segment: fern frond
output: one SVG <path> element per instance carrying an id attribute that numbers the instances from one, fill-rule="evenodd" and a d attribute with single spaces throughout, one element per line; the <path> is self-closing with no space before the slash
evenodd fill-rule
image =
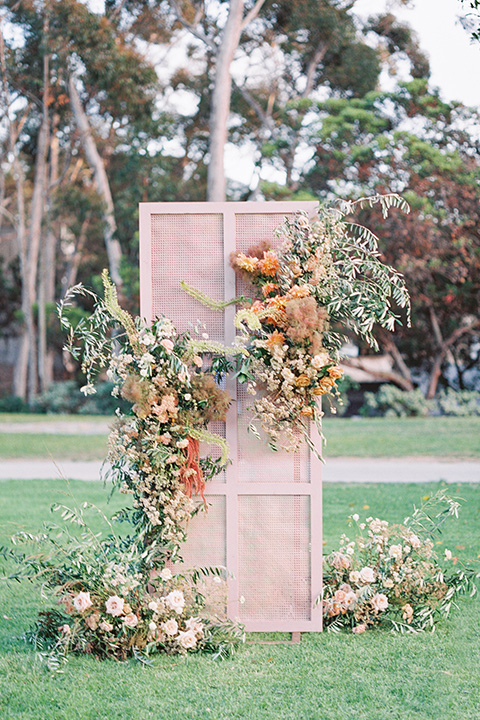
<path id="1" fill-rule="evenodd" d="M 138 333 L 132 316 L 119 305 L 116 287 L 110 279 L 108 270 L 104 269 L 102 272 L 102 279 L 104 287 L 104 298 L 105 306 L 111 316 L 119 322 L 124 328 L 131 344 L 134 349 L 138 351 L 139 347 Z"/>

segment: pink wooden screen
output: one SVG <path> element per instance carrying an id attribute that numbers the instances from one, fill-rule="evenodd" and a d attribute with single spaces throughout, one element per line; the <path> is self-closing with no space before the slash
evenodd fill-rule
<path id="1" fill-rule="evenodd" d="M 321 462 L 305 448 L 297 453 L 273 452 L 246 431 L 248 419 L 245 409 L 247 397 L 244 389 L 229 378 L 226 387 L 234 400 L 225 423 L 217 423 L 211 429 L 224 435 L 229 443 L 232 462 L 222 475 L 207 484 L 208 513 L 199 513 L 190 523 L 187 542 L 182 554 L 188 566 L 225 565 L 233 576 L 229 581 L 227 612 L 232 619 L 239 618 L 249 631 L 320 631 L 322 621 L 320 607 L 313 604 L 321 590 L 322 530 Z M 285 217 L 299 210 L 314 213 L 316 202 L 274 202 L 270 203 L 141 203 L 140 208 L 140 263 L 141 315 L 149 321 L 162 313 L 171 318 L 180 332 L 193 327 L 198 319 L 206 325 L 210 338 L 230 344 L 235 338 L 233 305 L 221 313 L 209 310 L 185 294 L 180 287 L 181 279 L 217 300 L 230 300 L 242 291 L 229 264 L 230 253 L 236 250 L 244 251 L 265 238 L 275 243 L 273 232 Z"/>

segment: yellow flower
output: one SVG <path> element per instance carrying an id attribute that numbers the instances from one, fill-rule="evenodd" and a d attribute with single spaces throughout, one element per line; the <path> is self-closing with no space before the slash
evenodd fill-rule
<path id="1" fill-rule="evenodd" d="M 335 379 L 341 378 L 343 374 L 343 370 L 340 368 L 336 366 L 329 368 L 328 371 L 330 378 Z"/>

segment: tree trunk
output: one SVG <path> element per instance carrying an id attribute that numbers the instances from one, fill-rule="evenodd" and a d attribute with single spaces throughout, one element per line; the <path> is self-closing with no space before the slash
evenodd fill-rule
<path id="1" fill-rule="evenodd" d="M 453 346 L 462 335 L 468 334 L 477 330 L 480 326 L 480 320 L 477 319 L 464 326 L 457 328 L 450 336 L 447 340 L 444 340 L 435 359 L 430 376 L 429 385 L 426 397 L 429 399 L 433 399 L 436 393 L 441 374 L 443 362 L 450 352 L 451 347 Z"/>
<path id="2" fill-rule="evenodd" d="M 231 0 L 228 17 L 222 35 L 216 58 L 216 65 L 210 117 L 210 125 L 209 160 L 207 180 L 207 197 L 208 201 L 224 202 L 226 197 L 226 189 L 224 161 L 224 151 L 227 140 L 227 125 L 230 107 L 232 81 L 230 71 L 231 64 L 238 46 L 242 29 L 242 22 L 244 6 L 244 0 Z"/>
<path id="3" fill-rule="evenodd" d="M 41 392 L 46 391 L 53 381 L 53 368 L 54 356 L 53 349 L 48 347 L 48 317 L 53 305 L 55 297 L 56 242 L 56 237 L 52 227 L 52 209 L 53 195 L 58 182 L 59 142 L 56 133 L 60 115 L 55 114 L 53 119 L 50 143 L 50 173 L 48 189 L 46 200 L 46 214 L 47 218 L 46 239 L 41 251 L 40 262 L 38 312 L 38 372 Z"/>
<path id="4" fill-rule="evenodd" d="M 69 92 L 72 112 L 80 135 L 80 139 L 88 162 L 92 170 L 98 194 L 103 201 L 104 239 L 108 258 L 110 275 L 113 281 L 119 288 L 122 284 L 120 268 L 122 253 L 120 243 L 115 236 L 116 226 L 113 201 L 104 163 L 98 151 L 89 125 L 88 118 L 83 108 L 73 76 L 69 77 Z"/>
<path id="5" fill-rule="evenodd" d="M 24 316 L 25 326 L 21 339 L 20 357 L 22 361 L 28 356 L 27 398 L 31 406 L 38 389 L 36 334 L 34 311 L 34 305 L 37 299 L 37 278 L 45 195 L 46 179 L 46 165 L 49 130 L 48 104 L 49 84 L 49 59 L 47 55 L 43 58 L 44 72 L 44 82 L 42 106 L 42 121 L 38 137 L 33 189 L 30 212 L 30 219 L 26 250 L 26 261 L 22 280 L 22 309 Z M 25 379 L 21 377 L 19 381 L 22 385 Z M 45 36 L 48 28 L 44 27 Z"/>

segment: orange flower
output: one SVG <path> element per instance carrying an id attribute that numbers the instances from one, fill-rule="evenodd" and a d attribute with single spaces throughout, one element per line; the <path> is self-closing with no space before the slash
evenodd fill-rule
<path id="1" fill-rule="evenodd" d="M 280 266 L 277 255 L 274 251 L 263 252 L 263 259 L 259 261 L 258 265 L 260 270 L 264 275 L 271 276 L 275 276 Z"/>
<path id="2" fill-rule="evenodd" d="M 314 411 L 312 407 L 307 406 L 303 408 L 300 413 L 300 416 L 307 417 L 312 417 L 314 413 Z"/>
<path id="3" fill-rule="evenodd" d="M 275 329 L 265 342 L 265 345 L 270 349 L 274 348 L 277 344 L 280 346 L 284 344 L 285 340 L 284 335 L 276 330 Z"/>
<path id="4" fill-rule="evenodd" d="M 314 395 L 319 396 L 325 394 L 326 394 L 327 390 L 320 387 L 317 387 L 313 389 L 312 392 Z"/>
<path id="5" fill-rule="evenodd" d="M 341 378 L 343 374 L 344 371 L 340 368 L 336 366 L 334 366 L 330 368 L 329 367 L 328 371 L 330 378 L 335 379 Z"/>
<path id="6" fill-rule="evenodd" d="M 301 286 L 295 285 L 288 291 L 287 295 L 293 298 L 302 298 L 308 296 L 311 292 L 309 288 L 305 285 Z"/>
<path id="7" fill-rule="evenodd" d="M 262 293 L 264 297 L 266 297 L 273 292 L 277 291 L 279 286 L 277 284 L 269 282 L 264 285 L 262 289 Z"/>
<path id="8" fill-rule="evenodd" d="M 297 387 L 304 387 L 309 386 L 311 382 L 308 376 L 304 374 L 301 374 L 300 376 L 296 378 L 295 383 Z"/>
<path id="9" fill-rule="evenodd" d="M 254 314 L 258 314 L 264 310 L 264 305 L 262 301 L 256 300 L 253 304 L 250 309 Z"/>
<path id="10" fill-rule="evenodd" d="M 259 262 L 258 258 L 254 257 L 247 256 L 243 253 L 239 253 L 236 258 L 236 263 L 239 268 L 243 269 L 248 272 L 255 272 L 258 268 Z"/>
<path id="11" fill-rule="evenodd" d="M 325 377 L 320 380 L 320 387 L 327 390 L 334 386 L 335 386 L 335 380 L 330 377 Z"/>
<path id="12" fill-rule="evenodd" d="M 284 311 L 289 298 L 285 296 L 277 295 L 267 300 L 267 309 L 273 309 L 277 310 Z"/>

